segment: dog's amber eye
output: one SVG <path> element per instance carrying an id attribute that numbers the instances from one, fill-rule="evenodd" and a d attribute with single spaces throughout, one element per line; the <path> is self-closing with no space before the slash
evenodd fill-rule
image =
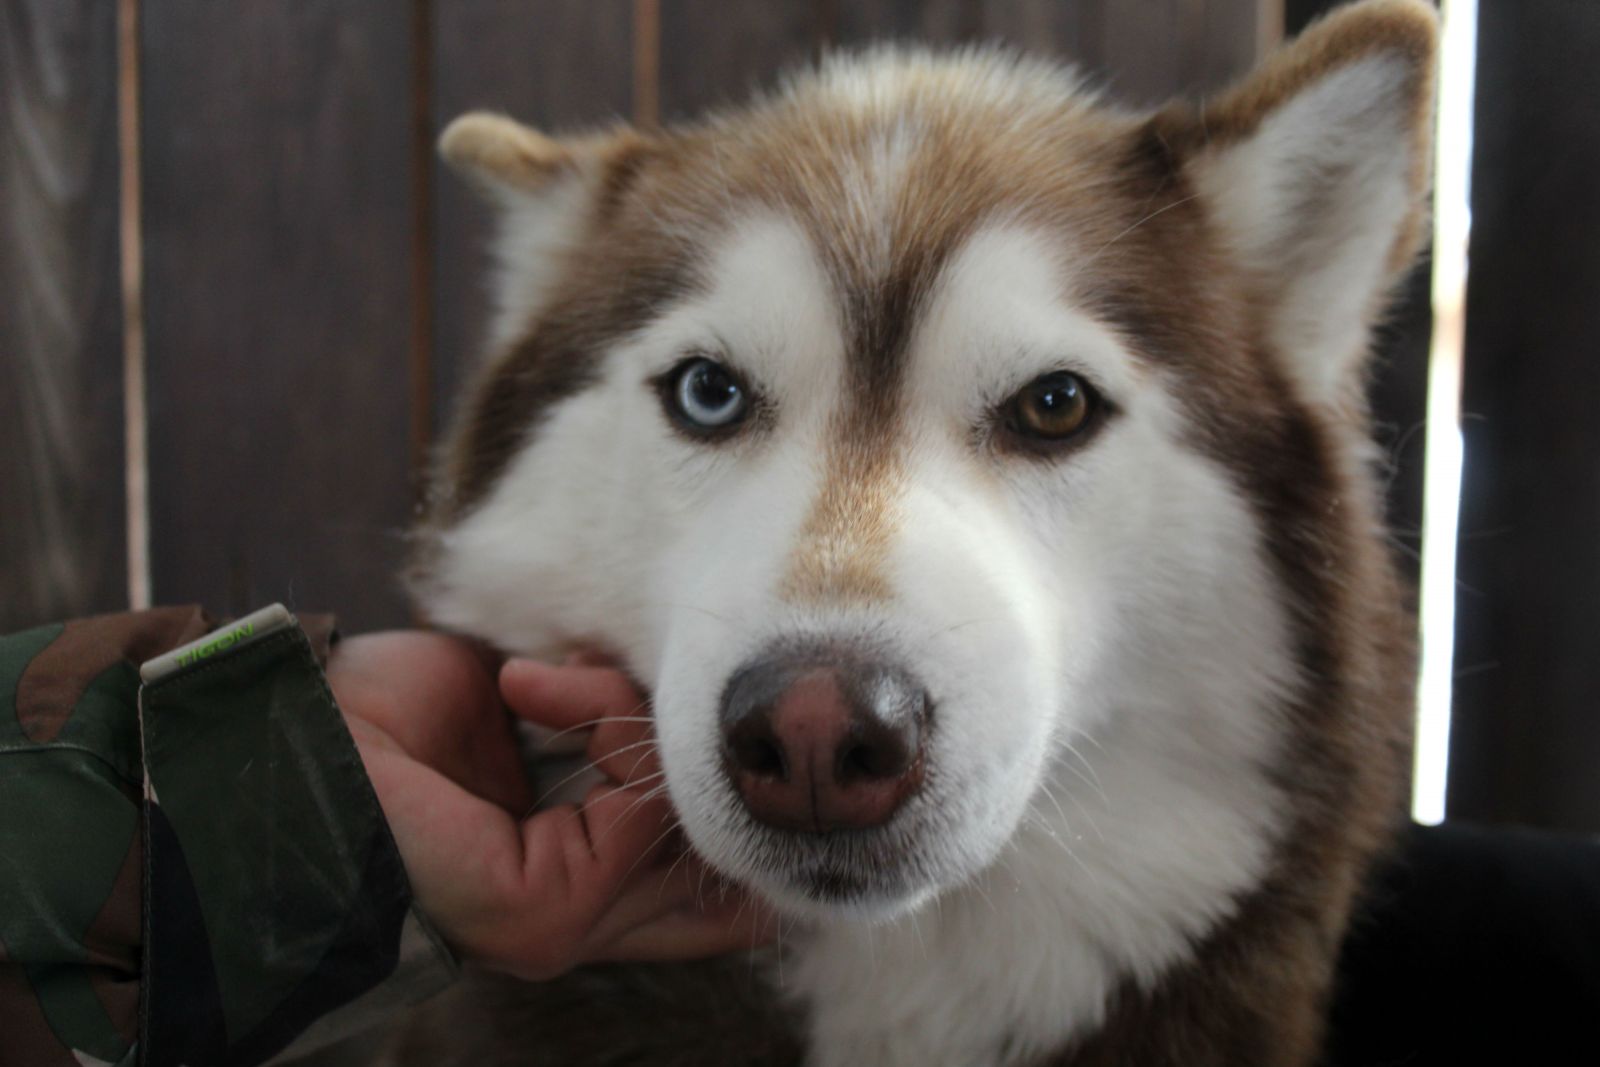
<path id="1" fill-rule="evenodd" d="M 664 399 L 679 422 L 699 431 L 717 431 L 731 428 L 743 418 L 750 404 L 745 389 L 730 369 L 710 358 L 696 357 L 685 361 L 668 374 L 664 383 Z"/>
<path id="2" fill-rule="evenodd" d="M 1060 371 L 1038 378 L 1013 396 L 1006 406 L 1008 428 L 1018 435 L 1044 442 L 1063 441 L 1081 432 L 1092 420 L 1097 404 L 1097 395 L 1080 377 L 1070 372 Z"/>

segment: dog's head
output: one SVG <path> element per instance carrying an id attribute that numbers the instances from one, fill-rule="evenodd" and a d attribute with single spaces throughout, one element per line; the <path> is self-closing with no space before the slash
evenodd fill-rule
<path id="1" fill-rule="evenodd" d="M 1184 782 L 1270 826 L 1272 796 L 1255 789 L 1280 753 L 1275 716 L 1307 675 L 1296 573 L 1339 559 L 1348 527 L 1371 519 L 1361 469 L 1361 367 L 1369 326 L 1416 242 L 1426 175 L 1432 17 L 1420 3 L 1377 0 L 1323 23 L 1242 87 L 1205 107 L 1138 115 L 1105 108 L 1063 69 L 982 51 L 943 56 L 891 50 L 829 60 L 767 99 L 688 127 L 553 140 L 498 116 L 468 115 L 445 132 L 442 151 L 503 208 L 494 353 L 472 388 L 441 462 L 418 588 L 433 618 L 527 654 L 597 643 L 619 655 L 650 690 L 669 790 L 692 842 L 720 869 L 794 908 L 881 916 L 906 907 L 994 862 L 1077 741 L 1111 729 L 1139 735 L 1153 818 Z M 1089 749 L 1085 774 L 1129 756 Z"/>

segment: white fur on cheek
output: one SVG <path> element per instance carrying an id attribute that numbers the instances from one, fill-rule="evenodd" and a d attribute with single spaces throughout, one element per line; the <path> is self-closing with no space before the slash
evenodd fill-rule
<path id="1" fill-rule="evenodd" d="M 487 637 L 501 647 L 517 654 L 554 657 L 570 642 L 596 641 L 619 653 L 652 646 L 649 606 L 641 594 L 652 561 L 643 546 L 679 521 L 673 502 L 656 491 L 635 457 L 650 439 L 637 423 L 653 415 L 634 394 L 642 391 L 612 364 L 602 382 L 550 411 L 534 446 L 518 454 L 487 500 L 440 539 L 440 558 L 425 594 L 429 612 L 439 623 Z M 646 503 L 647 510 L 615 508 L 613 493 Z"/>
<path id="2" fill-rule="evenodd" d="M 549 656 L 571 641 L 595 641 L 624 656 L 641 680 L 652 684 L 673 615 L 685 605 L 673 599 L 667 574 L 684 565 L 674 546 L 704 546 L 708 509 L 727 496 L 721 477 L 731 462 L 726 454 L 689 443 L 671 431 L 648 380 L 692 350 L 730 349 L 723 355 L 734 365 L 783 392 L 792 418 L 803 419 L 823 401 L 807 395 L 831 385 L 832 378 L 817 374 L 817 364 L 839 350 L 836 319 L 808 245 L 793 224 L 766 215 L 731 221 L 713 257 L 708 295 L 675 308 L 601 357 L 599 382 L 554 406 L 482 504 L 440 538 L 439 562 L 422 592 L 430 614 L 441 623 L 485 636 L 510 651 Z"/>

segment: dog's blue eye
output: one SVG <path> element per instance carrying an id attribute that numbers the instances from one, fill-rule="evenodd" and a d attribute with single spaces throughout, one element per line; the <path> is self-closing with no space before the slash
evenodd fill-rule
<path id="1" fill-rule="evenodd" d="M 744 415 L 748 406 L 746 392 L 732 372 L 721 364 L 706 358 L 696 358 L 686 362 L 674 372 L 670 397 L 678 415 L 693 426 L 709 430 L 728 427 L 739 421 Z"/>

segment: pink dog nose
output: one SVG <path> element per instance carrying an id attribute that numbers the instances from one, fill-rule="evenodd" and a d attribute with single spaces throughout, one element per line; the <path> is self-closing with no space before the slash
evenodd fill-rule
<path id="1" fill-rule="evenodd" d="M 867 828 L 884 824 L 922 782 L 927 696 L 904 672 L 879 664 L 775 658 L 758 661 L 737 674 L 725 693 L 723 711 L 724 757 L 729 772 L 747 809 L 758 821 L 777 828 L 806 832 Z"/>

